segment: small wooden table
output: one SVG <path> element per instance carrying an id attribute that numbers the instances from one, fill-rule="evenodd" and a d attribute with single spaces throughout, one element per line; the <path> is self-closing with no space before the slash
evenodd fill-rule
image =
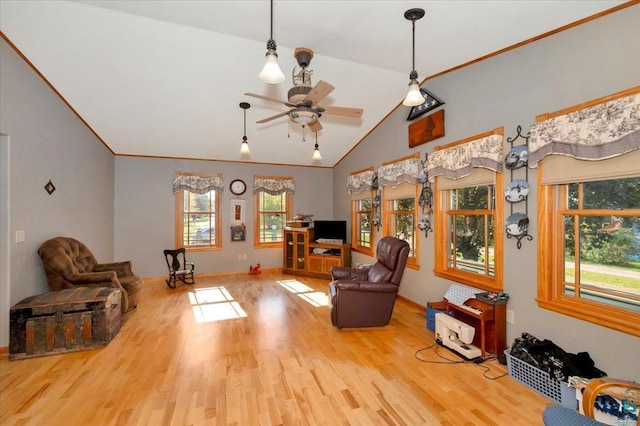
<path id="1" fill-rule="evenodd" d="M 448 314 L 453 311 L 454 317 L 474 327 L 476 331 L 473 344 L 477 346 L 481 349 L 482 357 L 487 358 L 487 352 L 497 356 L 502 356 L 506 347 L 506 300 L 499 300 L 492 304 L 473 298 L 467 299 L 463 306 L 451 303 L 445 297 L 444 301 L 445 307 L 445 312 Z"/>

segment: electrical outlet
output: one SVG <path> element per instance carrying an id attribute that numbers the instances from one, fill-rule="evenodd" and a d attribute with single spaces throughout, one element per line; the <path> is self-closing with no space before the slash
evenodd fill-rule
<path id="1" fill-rule="evenodd" d="M 246 254 L 242 254 L 242 260 L 247 260 L 247 255 Z"/>
<path id="2" fill-rule="evenodd" d="M 242 260 L 242 254 L 238 254 L 237 257 L 238 260 Z"/>
<path id="3" fill-rule="evenodd" d="M 506 314 L 506 319 L 507 323 L 512 324 L 514 324 L 515 321 L 514 316 L 514 311 L 512 310 L 507 309 Z"/>
<path id="4" fill-rule="evenodd" d="M 25 242 L 26 239 L 25 232 L 24 230 L 20 230 L 15 232 L 15 242 L 17 243 L 21 243 Z"/>

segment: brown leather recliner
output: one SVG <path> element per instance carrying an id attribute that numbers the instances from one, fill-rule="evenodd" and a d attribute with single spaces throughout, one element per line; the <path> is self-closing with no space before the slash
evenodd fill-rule
<path id="1" fill-rule="evenodd" d="M 50 291 L 55 291 L 79 286 L 90 287 L 113 287 L 121 290 L 122 296 L 122 312 L 126 312 L 136 307 L 141 295 L 143 280 L 133 274 L 130 261 L 99 264 L 90 250 L 82 243 L 72 238 L 66 237 L 57 237 L 43 242 L 38 250 L 47 278 Z"/>
<path id="2" fill-rule="evenodd" d="M 355 269 L 347 267 L 334 267 L 331 271 L 332 281 L 329 285 L 332 324 L 338 328 L 359 327 L 372 327 L 388 325 L 392 314 L 393 308 L 410 249 L 408 242 L 393 237 L 384 237 L 377 243 L 377 263 L 370 268 L 364 269 Z"/>

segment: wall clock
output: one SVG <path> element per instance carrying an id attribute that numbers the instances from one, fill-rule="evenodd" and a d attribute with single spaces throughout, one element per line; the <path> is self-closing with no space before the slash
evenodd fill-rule
<path id="1" fill-rule="evenodd" d="M 236 179 L 231 182 L 229 187 L 232 194 L 237 195 L 241 195 L 245 193 L 246 189 L 246 184 L 243 180 L 239 179 Z"/>

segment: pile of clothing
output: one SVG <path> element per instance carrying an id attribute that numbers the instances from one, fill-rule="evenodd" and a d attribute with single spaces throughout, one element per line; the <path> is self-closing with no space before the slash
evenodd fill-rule
<path id="1" fill-rule="evenodd" d="M 586 378 L 594 378 L 606 376 L 606 373 L 595 367 L 595 363 L 587 352 L 582 352 L 575 354 L 569 353 L 565 351 L 560 347 L 548 339 L 541 340 L 530 334 L 525 332 L 519 337 L 515 339 L 510 351 L 510 355 L 549 373 L 552 379 L 567 382 L 570 375 Z"/>

